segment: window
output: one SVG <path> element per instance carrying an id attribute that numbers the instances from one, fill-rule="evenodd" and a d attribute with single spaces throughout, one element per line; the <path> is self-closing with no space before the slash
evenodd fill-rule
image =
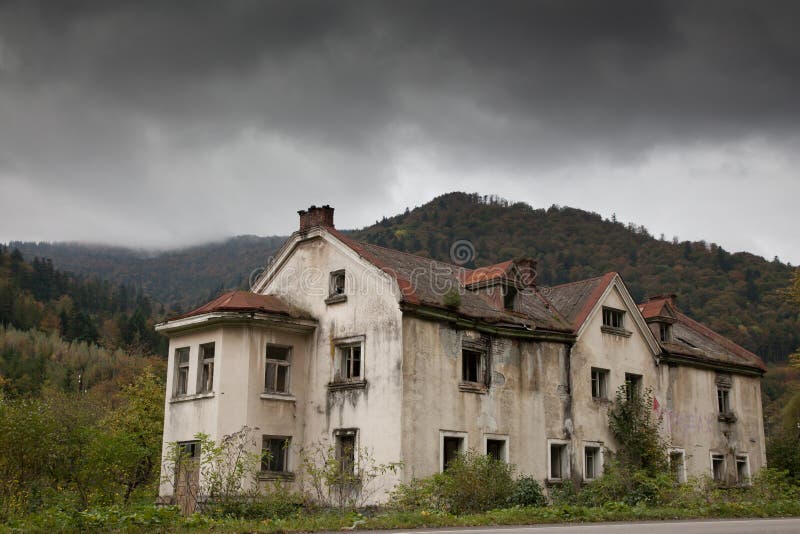
<path id="1" fill-rule="evenodd" d="M 466 435 L 462 433 L 442 433 L 441 452 L 442 463 L 441 465 L 442 471 L 446 470 L 449 466 L 458 456 L 464 452 L 465 447 Z"/>
<path id="2" fill-rule="evenodd" d="M 199 441 L 188 441 L 186 442 L 179 442 L 178 444 L 180 457 L 182 460 L 195 459 L 200 459 L 200 450 L 201 450 Z"/>
<path id="3" fill-rule="evenodd" d="M 607 387 L 609 372 L 608 370 L 596 368 L 591 368 L 591 389 L 592 397 L 596 399 L 604 399 L 608 397 L 607 391 Z"/>
<path id="4" fill-rule="evenodd" d="M 569 478 L 569 465 L 568 442 L 562 441 L 551 441 L 549 444 L 549 479 L 557 481 Z"/>
<path id="5" fill-rule="evenodd" d="M 722 483 L 725 477 L 725 462 L 723 454 L 712 454 L 711 457 L 712 477 L 715 482 Z"/>
<path id="6" fill-rule="evenodd" d="M 330 273 L 330 282 L 329 295 L 332 297 L 345 294 L 345 283 L 346 279 L 344 270 L 338 270 Z"/>
<path id="7" fill-rule="evenodd" d="M 510 286 L 506 286 L 503 291 L 504 303 L 504 309 L 510 311 L 514 311 L 515 307 L 515 303 L 518 292 L 517 288 Z"/>
<path id="8" fill-rule="evenodd" d="M 642 376 L 637 374 L 627 373 L 626 372 L 625 377 L 626 397 L 629 401 L 641 394 Z"/>
<path id="9" fill-rule="evenodd" d="M 291 347 L 271 344 L 267 344 L 266 349 L 265 388 L 265 392 L 270 393 L 285 394 L 289 394 L 290 381 Z"/>
<path id="10" fill-rule="evenodd" d="M 667 323 L 659 323 L 659 333 L 660 341 L 667 342 L 671 341 L 671 325 Z"/>
<path id="11" fill-rule="evenodd" d="M 342 381 L 361 380 L 363 377 L 362 352 L 362 342 L 344 344 L 337 346 L 338 360 L 338 364 L 335 372 L 334 381 Z"/>
<path id="12" fill-rule="evenodd" d="M 288 459 L 288 453 L 291 442 L 291 437 L 285 436 L 263 436 L 262 445 L 261 471 L 283 473 L 289 472 Z"/>
<path id="13" fill-rule="evenodd" d="M 718 410 L 720 414 L 725 414 L 730 413 L 730 390 L 722 387 L 718 387 L 717 392 Z"/>
<path id="14" fill-rule="evenodd" d="M 584 447 L 584 480 L 593 480 L 600 475 L 602 466 L 602 460 L 601 447 L 594 445 Z"/>
<path id="15" fill-rule="evenodd" d="M 485 376 L 486 372 L 485 357 L 485 352 L 466 348 L 462 350 L 462 382 L 485 384 L 486 382 Z"/>
<path id="16" fill-rule="evenodd" d="M 355 471 L 357 455 L 357 429 L 344 429 L 335 431 L 335 449 L 336 459 L 341 473 L 353 475 Z"/>
<path id="17" fill-rule="evenodd" d="M 200 344 L 200 362 L 202 369 L 198 376 L 200 380 L 197 390 L 200 393 L 207 393 L 213 391 L 214 359 L 215 355 L 215 343 Z"/>
<path id="18" fill-rule="evenodd" d="M 677 483 L 686 483 L 685 455 L 683 450 L 671 450 L 669 453 L 669 464 L 673 479 Z"/>
<path id="19" fill-rule="evenodd" d="M 174 396 L 182 396 L 188 394 L 189 364 L 190 351 L 189 347 L 177 348 L 175 354 L 175 373 Z"/>
<path id="20" fill-rule="evenodd" d="M 508 462 L 507 447 L 507 438 L 486 438 L 485 442 L 486 454 L 497 460 Z"/>
<path id="21" fill-rule="evenodd" d="M 744 485 L 749 485 L 750 479 L 749 459 L 747 455 L 737 455 L 736 460 L 737 480 L 739 484 Z"/>
<path id="22" fill-rule="evenodd" d="M 621 310 L 611 308 L 603 307 L 602 311 L 603 315 L 603 326 L 610 328 L 619 329 L 624 329 L 624 316 L 625 312 Z"/>

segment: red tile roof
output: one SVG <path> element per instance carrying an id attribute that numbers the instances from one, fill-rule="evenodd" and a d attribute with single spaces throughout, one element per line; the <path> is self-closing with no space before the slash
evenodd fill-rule
<path id="1" fill-rule="evenodd" d="M 510 271 L 514 263 L 513 259 L 500 263 L 484 267 L 477 268 L 472 270 L 465 269 L 461 275 L 461 281 L 466 286 L 483 282 L 487 282 L 491 280 L 508 277 Z"/>
<path id="2" fill-rule="evenodd" d="M 577 332 L 608 286 L 618 274 L 615 272 L 610 272 L 601 276 L 593 278 L 555 286 L 542 288 L 542 293 L 561 313 L 571 323 L 573 330 Z"/>
<path id="3" fill-rule="evenodd" d="M 261 295 L 246 291 L 230 291 L 221 295 L 215 299 L 191 311 L 170 319 L 174 320 L 216 312 L 255 312 L 284 315 L 290 317 L 305 317 L 307 316 L 294 309 L 277 296 L 273 295 Z"/>

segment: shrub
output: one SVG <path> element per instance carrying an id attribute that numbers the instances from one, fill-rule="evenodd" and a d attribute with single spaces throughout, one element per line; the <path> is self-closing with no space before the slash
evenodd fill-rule
<path id="1" fill-rule="evenodd" d="M 616 455 L 621 465 L 636 471 L 643 470 L 653 477 L 668 472 L 667 446 L 660 436 L 661 416 L 654 418 L 654 396 L 651 389 L 629 395 L 628 386 L 624 385 L 617 389 L 615 401 L 609 413 L 609 427 L 619 446 Z"/>
<path id="2" fill-rule="evenodd" d="M 544 494 L 543 489 L 539 481 L 530 476 L 522 476 L 515 481 L 511 495 L 508 500 L 508 503 L 513 506 L 531 506 L 540 507 L 547 505 L 547 500 Z"/>

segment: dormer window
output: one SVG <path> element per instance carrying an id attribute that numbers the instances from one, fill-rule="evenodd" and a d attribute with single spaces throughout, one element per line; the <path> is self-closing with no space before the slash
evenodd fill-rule
<path id="1" fill-rule="evenodd" d="M 659 338 L 661 342 L 670 342 L 672 337 L 672 329 L 670 323 L 659 323 Z"/>
<path id="2" fill-rule="evenodd" d="M 508 311 L 514 311 L 516 299 L 518 292 L 517 288 L 513 286 L 506 286 L 503 291 L 504 303 L 504 309 Z"/>

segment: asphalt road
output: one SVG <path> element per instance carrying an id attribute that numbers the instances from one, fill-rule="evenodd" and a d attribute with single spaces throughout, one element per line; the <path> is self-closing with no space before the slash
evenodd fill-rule
<path id="1" fill-rule="evenodd" d="M 603 523 L 577 525 L 573 524 L 505 527 L 446 528 L 442 529 L 425 529 L 401 531 L 389 531 L 393 534 L 572 534 L 610 534 L 643 532 L 649 534 L 794 534 L 800 533 L 800 518 L 782 519 L 720 520 L 682 521 Z M 386 531 L 371 531 L 373 532 L 386 534 Z"/>

